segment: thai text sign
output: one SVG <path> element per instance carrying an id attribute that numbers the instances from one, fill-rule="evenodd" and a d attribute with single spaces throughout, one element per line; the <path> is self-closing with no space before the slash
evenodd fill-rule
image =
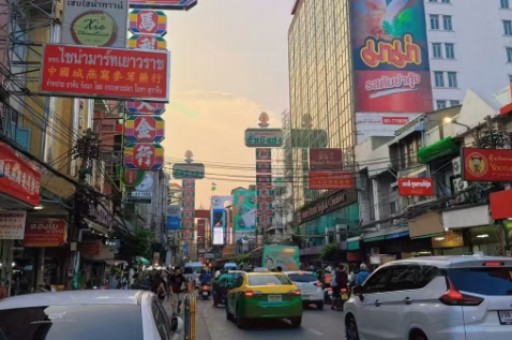
<path id="1" fill-rule="evenodd" d="M 351 189 L 354 187 L 353 178 L 352 174 L 348 172 L 338 171 L 309 171 L 308 178 L 308 188 L 312 190 Z"/>
<path id="2" fill-rule="evenodd" d="M 399 195 L 404 196 L 431 196 L 435 195 L 434 190 L 433 182 L 432 178 L 398 178 L 398 187 Z"/>
<path id="3" fill-rule="evenodd" d="M 281 147 L 283 143 L 283 133 L 281 129 L 247 129 L 245 132 L 245 145 L 248 147 Z"/>
<path id="4" fill-rule="evenodd" d="M 21 155 L 9 146 L 0 141 L 0 193 L 5 194 L 26 203 L 35 206 L 39 205 L 40 200 L 41 172 Z"/>
<path id="5" fill-rule="evenodd" d="M 94 46 L 103 47 L 117 47 L 124 48 L 126 45 L 126 32 L 128 12 L 128 0 L 84 0 L 78 1 L 66 0 L 64 3 L 64 11 L 62 21 L 62 33 L 61 42 L 65 44 Z"/>
<path id="6" fill-rule="evenodd" d="M 131 116 L 126 119 L 125 124 L 125 128 L 124 133 L 126 138 L 131 142 L 140 142 L 144 143 L 159 142 L 165 138 L 165 134 L 164 130 L 165 126 L 163 119 L 157 116 Z"/>
<path id="7" fill-rule="evenodd" d="M 342 149 L 326 148 L 318 148 L 314 149 L 309 149 L 309 162 L 310 170 L 319 170 L 332 169 L 341 170 L 342 166 Z"/>
<path id="8" fill-rule="evenodd" d="M 167 24 L 167 20 L 166 16 L 163 11 L 145 10 L 132 10 L 129 15 L 129 31 L 135 34 L 151 34 L 155 35 L 164 36 L 167 32 L 166 26 Z"/>
<path id="9" fill-rule="evenodd" d="M 124 161 L 126 166 L 130 169 L 155 170 L 159 170 L 162 166 L 164 161 L 164 151 L 163 147 L 157 144 L 142 143 L 138 144 L 130 145 L 125 146 L 124 153 Z"/>
<path id="10" fill-rule="evenodd" d="M 463 155 L 464 167 L 463 176 L 465 181 L 495 181 L 512 182 L 512 150 L 498 149 L 463 148 Z"/>
<path id="11" fill-rule="evenodd" d="M 432 94 L 430 78 L 424 4 L 424 0 L 396 1 L 378 1 L 352 0 L 351 5 L 353 62 L 355 71 L 356 107 L 356 112 L 397 112 L 422 113 L 432 111 Z"/>
<path id="12" fill-rule="evenodd" d="M 166 51 L 153 51 L 62 45 L 53 44 L 45 44 L 43 52 L 43 58 L 41 86 L 41 91 L 53 95 L 63 95 L 93 98 L 98 97 L 116 99 L 130 98 L 128 99 L 168 102 L 169 98 L 169 75 L 170 53 Z"/>
<path id="13" fill-rule="evenodd" d="M 5 211 L 0 213 L 0 240 L 22 240 L 24 237 L 25 226 L 26 220 L 26 211 Z"/>
<path id="14" fill-rule="evenodd" d="M 170 10 L 188 10 L 193 7 L 197 4 L 197 0 L 130 0 L 130 7 L 135 8 L 154 8 Z"/>
<path id="15" fill-rule="evenodd" d="M 173 165 L 173 177 L 176 179 L 200 179 L 204 178 L 205 173 L 205 169 L 204 164 L 200 163 L 178 163 Z"/>
<path id="16" fill-rule="evenodd" d="M 67 224 L 65 220 L 61 219 L 45 219 L 28 222 L 25 230 L 24 243 L 24 247 L 59 247 L 66 242 L 67 228 Z"/>

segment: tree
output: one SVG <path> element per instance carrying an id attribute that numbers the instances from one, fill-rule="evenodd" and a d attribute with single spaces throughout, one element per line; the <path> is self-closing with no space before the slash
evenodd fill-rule
<path id="1" fill-rule="evenodd" d="M 139 228 L 135 231 L 135 239 L 134 246 L 136 255 L 142 256 L 147 258 L 151 258 L 151 253 L 152 247 L 151 247 L 154 236 L 151 230 Z"/>
<path id="2" fill-rule="evenodd" d="M 336 244 L 328 244 L 323 248 L 321 253 L 320 256 L 323 262 L 335 263 L 340 261 L 342 256 L 342 252 L 341 251 Z"/>

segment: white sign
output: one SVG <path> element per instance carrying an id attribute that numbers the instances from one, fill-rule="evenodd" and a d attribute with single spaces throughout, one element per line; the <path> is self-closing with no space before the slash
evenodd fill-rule
<path id="1" fill-rule="evenodd" d="M 213 230 L 213 245 L 223 245 L 224 243 L 224 228 L 220 227 L 214 227 Z"/>
<path id="2" fill-rule="evenodd" d="M 418 117 L 421 114 L 415 113 L 374 113 L 356 112 L 356 120 L 357 142 L 359 144 L 363 142 L 367 139 L 373 136 L 385 136 L 390 137 L 395 136 L 395 132 L 402 127 Z"/>
<path id="3" fill-rule="evenodd" d="M 24 235 L 26 220 L 26 211 L 7 211 L 5 212 L 0 212 L 0 239 L 9 240 L 24 240 Z"/>

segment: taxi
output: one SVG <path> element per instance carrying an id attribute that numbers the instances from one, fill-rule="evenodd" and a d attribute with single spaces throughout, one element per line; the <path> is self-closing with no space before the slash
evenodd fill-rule
<path id="1" fill-rule="evenodd" d="M 297 286 L 291 282 L 287 275 L 281 272 L 261 272 L 257 273 L 251 272 L 249 273 L 243 273 L 237 280 L 232 289 L 228 293 L 226 307 L 226 317 L 228 320 L 235 321 L 238 327 L 242 328 L 248 325 L 249 321 L 253 319 L 289 319 L 293 328 L 297 328 L 301 326 L 303 307 L 301 293 Z"/>

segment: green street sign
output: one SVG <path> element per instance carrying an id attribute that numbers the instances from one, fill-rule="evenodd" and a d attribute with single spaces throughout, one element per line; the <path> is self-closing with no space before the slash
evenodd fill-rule
<path id="1" fill-rule="evenodd" d="M 245 145 L 248 147 L 258 147 L 262 148 L 275 147 L 281 147 L 283 144 L 283 130 L 279 129 L 254 128 L 245 130 Z"/>
<path id="2" fill-rule="evenodd" d="M 205 168 L 204 164 L 200 163 L 178 163 L 173 165 L 173 179 L 203 179 L 205 175 Z"/>

